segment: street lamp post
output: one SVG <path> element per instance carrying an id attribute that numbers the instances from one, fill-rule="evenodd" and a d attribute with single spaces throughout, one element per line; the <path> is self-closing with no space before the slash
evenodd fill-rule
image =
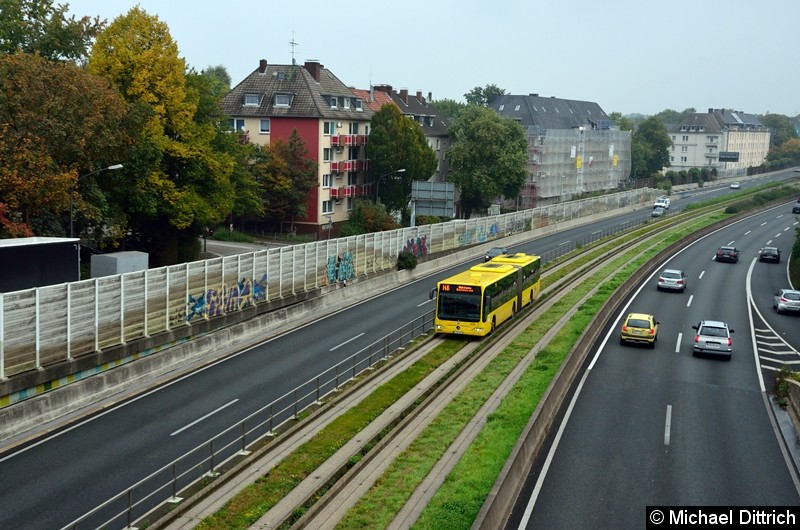
<path id="1" fill-rule="evenodd" d="M 117 170 L 123 168 L 123 164 L 115 164 L 110 166 L 98 169 L 89 173 L 78 177 L 74 188 L 70 192 L 70 238 L 74 238 L 74 219 L 73 215 L 74 201 L 74 193 L 80 180 L 85 177 L 86 177 L 108 170 Z"/>
<path id="2" fill-rule="evenodd" d="M 398 173 L 405 173 L 406 169 L 402 168 L 404 169 L 398 169 L 382 175 L 377 178 L 376 185 L 375 202 L 377 203 L 379 200 L 379 185 L 382 179 L 388 176 Z"/>

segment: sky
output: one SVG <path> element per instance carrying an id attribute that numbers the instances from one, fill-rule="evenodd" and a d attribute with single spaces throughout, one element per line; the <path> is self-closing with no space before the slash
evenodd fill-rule
<path id="1" fill-rule="evenodd" d="M 471 89 L 492 84 L 514 95 L 535 94 L 573 100 L 596 102 L 607 113 L 651 115 L 666 110 L 724 108 L 751 114 L 775 113 L 790 116 L 800 115 L 800 70 L 797 55 L 797 38 L 800 4 L 799 0 L 602 0 L 406 0 L 402 2 L 334 2 L 319 0 L 235 0 L 229 3 L 210 0 L 54 0 L 54 5 L 69 4 L 70 15 L 100 17 L 110 23 L 136 6 L 165 23 L 188 66 L 198 71 L 214 66 L 225 66 L 234 87 L 257 68 L 260 58 L 277 65 L 316 59 L 348 86 L 363 89 L 379 84 L 461 102 Z"/>

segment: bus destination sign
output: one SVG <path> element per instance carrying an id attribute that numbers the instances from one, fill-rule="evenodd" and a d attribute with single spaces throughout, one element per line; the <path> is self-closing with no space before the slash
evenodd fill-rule
<path id="1" fill-rule="evenodd" d="M 480 288 L 477 286 L 464 285 L 456 284 L 441 284 L 441 292 L 454 293 L 480 294 Z"/>

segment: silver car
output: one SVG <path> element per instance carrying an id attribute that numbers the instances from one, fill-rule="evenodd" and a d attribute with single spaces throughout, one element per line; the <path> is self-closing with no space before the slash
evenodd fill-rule
<path id="1" fill-rule="evenodd" d="M 773 306 L 776 312 L 780 313 L 784 311 L 789 312 L 800 312 L 800 290 L 782 289 L 775 293 L 773 300 Z"/>
<path id="2" fill-rule="evenodd" d="M 722 356 L 730 360 L 732 353 L 732 345 L 731 334 L 735 331 L 729 327 L 727 323 L 721 321 L 705 320 L 692 327 L 696 332 L 693 344 L 693 356 L 705 354 Z"/>
<path id="3" fill-rule="evenodd" d="M 657 287 L 658 290 L 678 290 L 682 292 L 686 290 L 687 286 L 687 276 L 683 270 L 677 269 L 666 269 L 658 276 Z"/>

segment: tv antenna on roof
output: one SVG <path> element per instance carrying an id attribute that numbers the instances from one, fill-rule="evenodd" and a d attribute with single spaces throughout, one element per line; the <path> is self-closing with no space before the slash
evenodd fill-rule
<path id="1" fill-rule="evenodd" d="M 295 46 L 300 45 L 294 39 L 294 31 L 293 34 L 292 38 L 289 42 L 290 45 L 292 49 L 292 65 L 296 65 L 294 51 Z"/>

